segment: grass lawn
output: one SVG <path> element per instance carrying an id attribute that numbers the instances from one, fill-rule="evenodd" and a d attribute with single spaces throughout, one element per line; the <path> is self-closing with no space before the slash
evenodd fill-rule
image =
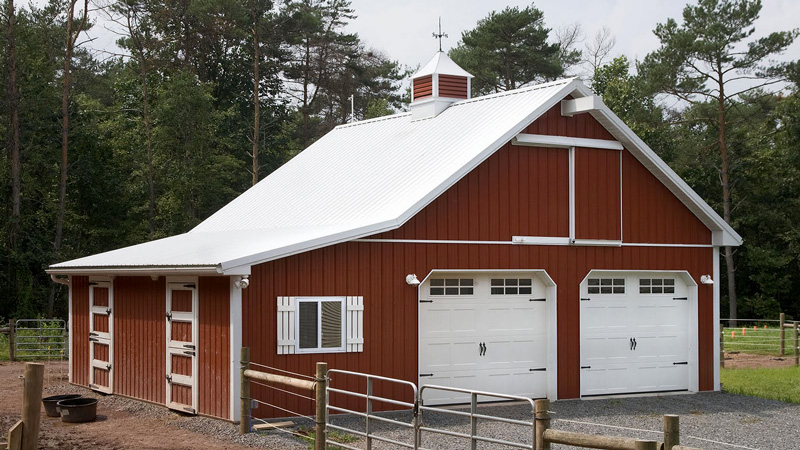
<path id="1" fill-rule="evenodd" d="M 800 368 L 796 367 L 779 368 L 735 369 L 721 369 L 721 381 L 725 391 L 732 393 L 759 397 L 793 403 L 800 403 Z"/>
<path id="2" fill-rule="evenodd" d="M 10 354 L 9 356 L 9 351 L 8 336 L 4 334 L 0 334 L 0 361 L 5 360 L 9 360 Z"/>
<path id="3" fill-rule="evenodd" d="M 731 328 L 727 327 L 723 328 L 724 344 L 724 349 L 726 352 L 735 351 L 745 353 L 776 356 L 780 356 L 780 333 L 778 327 L 770 328 L 756 328 L 755 331 L 751 325 L 750 327 L 745 327 L 745 335 L 742 334 L 743 327 Z M 785 329 L 785 355 L 793 355 L 794 338 L 792 329 Z"/>

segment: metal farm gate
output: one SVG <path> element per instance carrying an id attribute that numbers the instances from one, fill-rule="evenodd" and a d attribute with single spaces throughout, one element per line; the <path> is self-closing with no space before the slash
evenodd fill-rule
<path id="1" fill-rule="evenodd" d="M 65 359 L 68 355 L 68 334 L 65 321 L 60 319 L 20 319 L 15 322 L 14 335 L 14 354 L 16 359 Z"/>

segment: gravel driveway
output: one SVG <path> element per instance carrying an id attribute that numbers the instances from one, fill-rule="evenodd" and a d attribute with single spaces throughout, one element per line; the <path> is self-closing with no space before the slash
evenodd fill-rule
<path id="1" fill-rule="evenodd" d="M 642 439 L 662 440 L 661 433 L 611 428 L 574 422 L 588 422 L 618 427 L 657 431 L 662 429 L 662 414 L 677 414 L 681 416 L 681 435 L 683 444 L 713 450 L 740 449 L 779 450 L 800 449 L 800 405 L 723 393 L 701 393 L 697 394 L 589 400 L 558 401 L 551 404 L 553 428 L 570 431 L 631 437 Z M 478 431 L 483 436 L 522 442 L 530 442 L 530 428 L 479 420 Z M 468 420 L 451 415 L 426 413 L 424 420 L 426 426 L 468 433 Z M 518 404 L 498 404 L 479 408 L 483 414 L 530 420 L 530 406 Z M 423 447 L 437 449 L 469 449 L 469 444 L 465 439 L 437 434 L 423 434 Z M 373 428 L 382 430 L 380 435 L 410 443 L 410 433 L 392 425 L 379 424 Z M 333 417 L 332 423 L 363 431 L 363 419 L 351 417 Z M 410 421 L 409 413 L 391 413 L 389 417 Z M 376 443 L 373 448 L 401 448 L 388 444 Z M 479 448 L 510 448 L 497 445 L 483 444 Z M 364 442 L 359 441 L 351 445 L 365 448 Z M 553 449 L 572 448 L 554 445 Z"/>

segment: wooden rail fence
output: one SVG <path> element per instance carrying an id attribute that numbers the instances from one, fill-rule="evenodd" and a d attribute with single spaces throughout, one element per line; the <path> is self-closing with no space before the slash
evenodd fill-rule
<path id="1" fill-rule="evenodd" d="M 41 404 L 43 385 L 44 365 L 37 363 L 26 363 L 24 375 L 23 394 L 22 418 L 13 425 L 7 435 L 7 442 L 0 442 L 0 450 L 37 450 L 40 427 Z"/>
<path id="2" fill-rule="evenodd" d="M 15 335 L 16 337 L 15 328 L 15 323 L 13 320 L 9 320 L 8 326 L 0 329 L 0 334 L 6 334 L 8 337 L 9 353 L 9 357 L 10 361 L 15 361 Z"/>

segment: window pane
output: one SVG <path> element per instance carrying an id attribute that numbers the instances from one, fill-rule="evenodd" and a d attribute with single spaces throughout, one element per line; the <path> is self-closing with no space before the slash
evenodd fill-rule
<path id="1" fill-rule="evenodd" d="M 456 286 L 455 288 L 447 287 L 449 288 L 445 288 L 445 291 L 446 295 L 458 295 L 459 291 L 459 290 Z"/>
<path id="2" fill-rule="evenodd" d="M 342 346 L 341 338 L 342 326 L 342 301 L 326 301 L 321 303 L 322 314 L 321 337 L 322 348 L 337 348 Z"/>
<path id="3" fill-rule="evenodd" d="M 317 348 L 318 326 L 318 306 L 317 302 L 299 302 L 299 344 L 300 348 Z"/>
<path id="4" fill-rule="evenodd" d="M 463 286 L 473 286 L 473 279 L 461 279 L 460 281 L 460 285 Z"/>
<path id="5" fill-rule="evenodd" d="M 448 286 L 458 286 L 459 282 L 459 280 L 457 279 L 445 279 L 445 285 Z"/>
<path id="6" fill-rule="evenodd" d="M 469 287 L 467 288 L 461 288 L 460 293 L 461 291 L 461 295 L 473 295 L 473 288 Z"/>
<path id="7" fill-rule="evenodd" d="M 502 279 L 492 279 L 491 282 L 491 286 L 503 286 L 504 282 L 504 280 Z"/>
<path id="8" fill-rule="evenodd" d="M 431 288 L 430 290 L 430 294 L 433 295 L 444 295 L 444 288 L 440 287 L 436 288 Z"/>
<path id="9" fill-rule="evenodd" d="M 588 289 L 588 293 L 591 294 L 598 294 L 599 292 L 599 287 L 589 287 Z"/>
<path id="10" fill-rule="evenodd" d="M 431 279 L 430 285 L 433 286 L 443 286 L 444 284 L 444 280 L 442 279 Z"/>
<path id="11" fill-rule="evenodd" d="M 604 278 L 605 279 L 601 279 L 601 285 L 605 286 L 608 285 L 608 286 L 612 285 L 612 279 L 608 279 Z"/>
<path id="12" fill-rule="evenodd" d="M 506 282 L 506 286 L 517 286 L 518 284 L 518 279 L 506 279 L 505 282 Z"/>
<path id="13" fill-rule="evenodd" d="M 501 287 L 495 287 L 491 288 L 491 294 L 495 294 L 495 295 L 504 293 L 504 289 Z"/>
<path id="14" fill-rule="evenodd" d="M 601 289 L 601 293 L 604 294 L 611 294 L 612 292 L 612 288 L 610 287 L 602 287 Z"/>
<path id="15" fill-rule="evenodd" d="M 639 282 L 640 280 L 639 284 L 642 286 L 648 286 L 652 283 L 650 283 L 650 279 L 640 279 Z"/>
<path id="16" fill-rule="evenodd" d="M 625 292 L 625 288 L 623 287 L 616 286 L 613 288 L 613 292 L 616 294 L 624 294 Z"/>
<path id="17" fill-rule="evenodd" d="M 662 279 L 654 279 L 653 278 L 652 283 L 654 286 L 658 286 L 662 285 Z"/>
<path id="18" fill-rule="evenodd" d="M 668 287 L 664 287 L 664 293 L 673 294 L 674 294 L 675 290 L 675 288 L 670 286 L 666 286 Z"/>
<path id="19" fill-rule="evenodd" d="M 529 287 L 520 287 L 519 289 L 519 293 L 524 295 L 528 295 L 532 293 L 532 289 Z"/>
<path id="20" fill-rule="evenodd" d="M 664 285 L 666 285 L 670 286 L 674 285 L 675 280 L 673 279 L 665 279 L 664 281 Z"/>
<path id="21" fill-rule="evenodd" d="M 520 279 L 519 281 L 519 285 L 522 286 L 531 286 L 532 284 L 532 280 L 530 279 Z"/>
<path id="22" fill-rule="evenodd" d="M 660 287 L 655 287 L 655 285 L 652 289 L 652 293 L 656 294 L 657 292 L 658 294 L 662 293 L 662 288 Z"/>
<path id="23" fill-rule="evenodd" d="M 514 287 L 507 287 L 505 291 L 506 294 L 517 294 L 518 290 L 518 288 Z"/>
<path id="24" fill-rule="evenodd" d="M 650 293 L 650 288 L 648 287 L 640 287 L 640 293 L 644 294 L 649 293 Z"/>
<path id="25" fill-rule="evenodd" d="M 613 285 L 620 286 L 624 286 L 625 282 L 625 280 L 623 279 L 614 279 L 613 281 Z"/>
<path id="26" fill-rule="evenodd" d="M 589 279 L 588 282 L 589 286 L 595 286 L 599 285 L 599 279 Z"/>

